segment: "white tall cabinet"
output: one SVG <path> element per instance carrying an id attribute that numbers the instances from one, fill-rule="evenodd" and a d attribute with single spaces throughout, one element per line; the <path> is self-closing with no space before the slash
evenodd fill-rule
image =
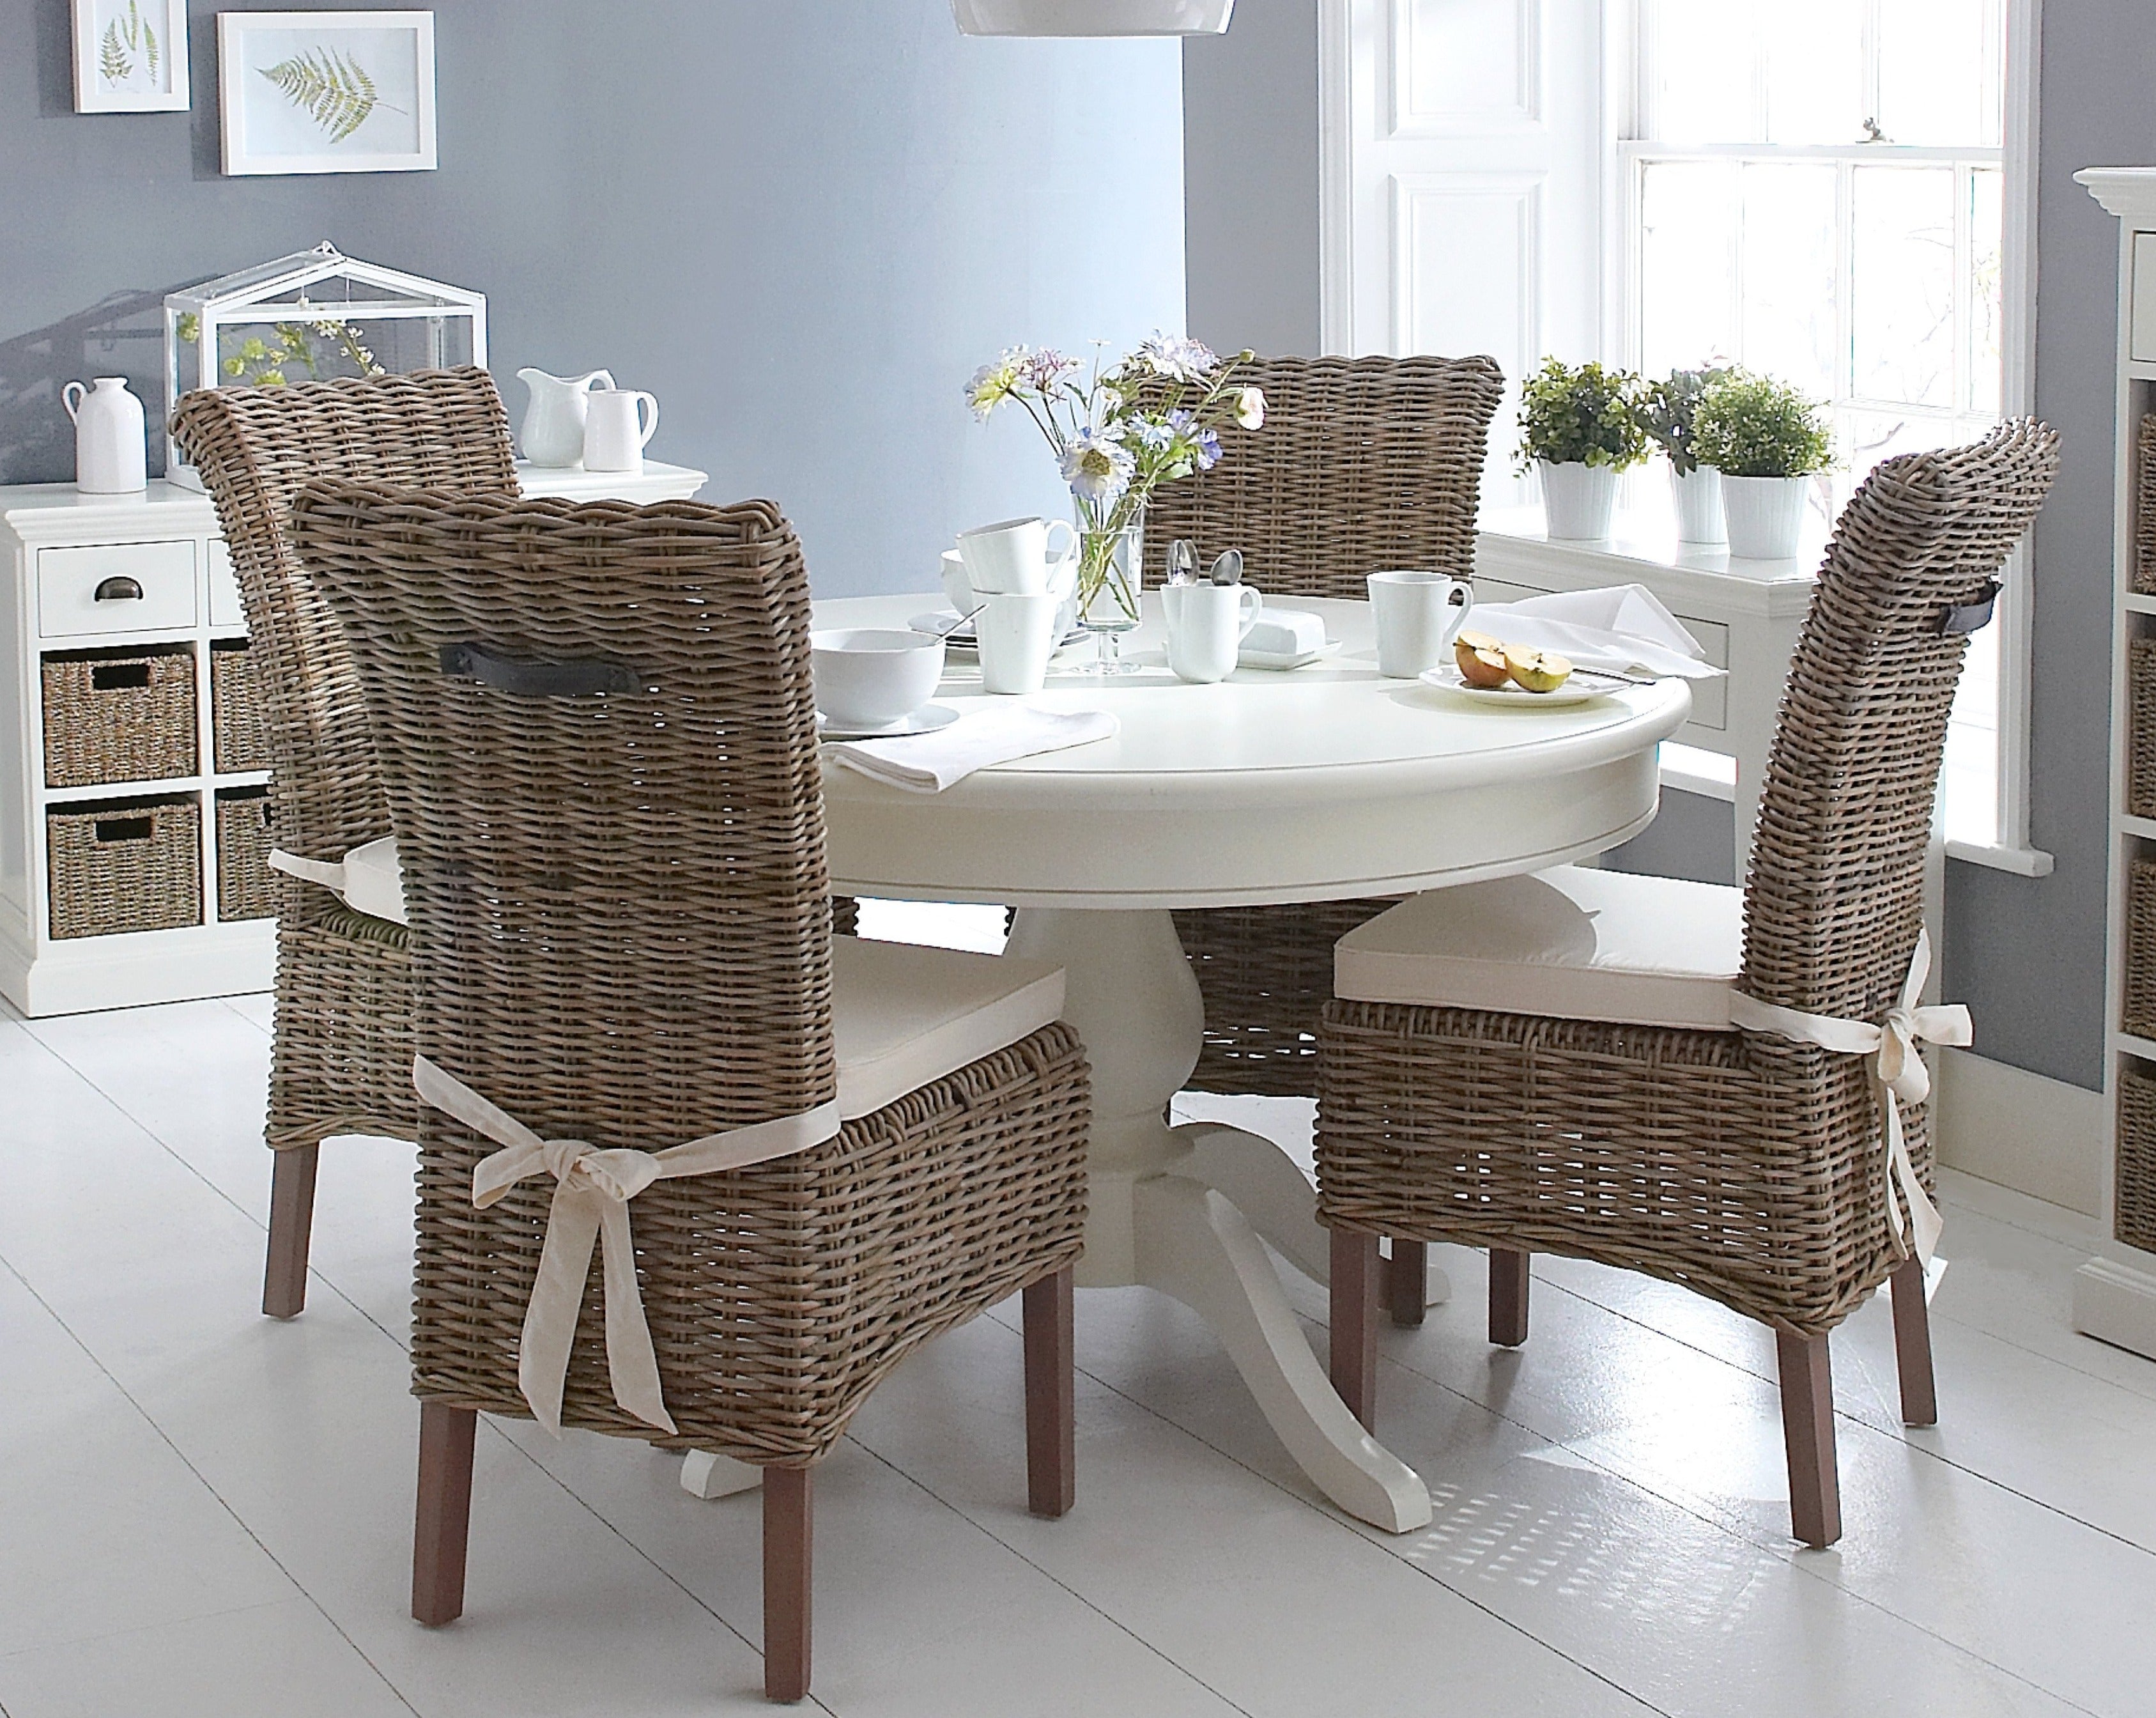
<path id="1" fill-rule="evenodd" d="M 241 864 L 259 867 L 262 824 L 231 815 L 258 805 L 270 776 L 233 743 L 234 682 L 214 667 L 246 639 L 239 595 L 210 501 L 201 492 L 160 481 L 132 496 L 84 496 L 69 484 L 0 487 L 0 995 L 28 1016 L 268 990 L 273 980 L 275 921 L 234 884 Z M 705 473 L 648 460 L 640 474 L 519 468 L 526 493 L 649 502 L 694 496 Z M 88 732 L 111 706 L 122 723 L 148 698 L 153 674 L 162 738 L 132 744 L 126 733 Z M 148 920 L 157 927 L 100 933 L 95 924 Z M 155 865 L 134 857 L 152 842 L 159 848 Z M 110 683 L 110 700 L 90 690 L 97 680 Z"/>
<path id="2" fill-rule="evenodd" d="M 2111 1136 L 2106 1158 L 2104 1219 L 2109 1240 L 2078 1273 L 2074 1297 L 2076 1329 L 2146 1355 L 2156 1353 L 2156 1119 L 2141 1099 L 2156 1078 L 2156 1038 L 2140 1025 L 2128 999 L 2156 978 L 2134 958 L 2133 929 L 2135 868 L 2156 861 L 2156 818 L 2133 815 L 2135 644 L 2156 639 L 2156 591 L 2136 590 L 2142 544 L 2156 543 L 2156 504 L 2141 498 L 2143 423 L 2156 409 L 2156 167 L 2085 170 L 2076 177 L 2121 223 L 2116 439 L 2106 1093 Z"/>

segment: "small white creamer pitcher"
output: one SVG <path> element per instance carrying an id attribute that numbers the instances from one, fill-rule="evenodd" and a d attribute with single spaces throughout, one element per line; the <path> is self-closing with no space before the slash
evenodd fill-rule
<path id="1" fill-rule="evenodd" d="M 1193 684 L 1211 684 L 1224 680 L 1236 667 L 1240 645 L 1255 624 L 1263 600 L 1257 589 L 1246 584 L 1188 583 L 1163 586 L 1161 594 L 1168 625 L 1168 664 L 1179 679 Z"/>

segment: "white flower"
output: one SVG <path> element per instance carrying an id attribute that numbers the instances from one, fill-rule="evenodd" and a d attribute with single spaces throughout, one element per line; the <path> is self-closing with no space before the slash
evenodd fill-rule
<path id="1" fill-rule="evenodd" d="M 1147 365 L 1155 373 L 1175 381 L 1191 382 L 1201 380 L 1218 366 L 1218 359 L 1202 342 L 1183 337 L 1170 337 L 1157 332 L 1141 344 L 1135 357 Z"/>
<path id="2" fill-rule="evenodd" d="M 985 420 L 996 406 L 1010 398 L 1014 389 L 1028 378 L 1026 373 L 1034 356 L 1024 345 L 1004 350 L 996 363 L 979 368 L 967 385 L 967 400 L 978 418 Z"/>
<path id="3" fill-rule="evenodd" d="M 1061 464 L 1061 473 L 1076 497 L 1098 503 L 1111 503 L 1122 495 L 1135 471 L 1136 462 L 1132 454 L 1116 440 L 1101 433 L 1090 430 L 1081 434 L 1071 442 Z"/>
<path id="4" fill-rule="evenodd" d="M 1265 421 L 1266 405 L 1261 389 L 1255 386 L 1247 386 L 1240 390 L 1237 401 L 1235 419 L 1239 425 L 1247 430 L 1260 430 Z"/>

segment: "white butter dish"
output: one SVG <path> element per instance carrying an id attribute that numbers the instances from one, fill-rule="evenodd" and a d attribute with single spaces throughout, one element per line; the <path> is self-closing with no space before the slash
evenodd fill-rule
<path id="1" fill-rule="evenodd" d="M 1302 656 L 1322 647 L 1326 642 L 1325 621 L 1321 615 L 1303 611 L 1264 607 L 1260 610 L 1250 630 L 1242 641 L 1245 654 L 1282 657 Z"/>

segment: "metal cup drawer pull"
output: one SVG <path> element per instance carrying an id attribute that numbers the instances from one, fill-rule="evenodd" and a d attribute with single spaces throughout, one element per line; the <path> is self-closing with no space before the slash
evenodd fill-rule
<path id="1" fill-rule="evenodd" d="M 93 600 L 100 603 L 111 601 L 141 600 L 144 596 L 143 588 L 135 578 L 123 575 L 116 575 L 105 579 L 97 584 L 93 593 Z"/>

